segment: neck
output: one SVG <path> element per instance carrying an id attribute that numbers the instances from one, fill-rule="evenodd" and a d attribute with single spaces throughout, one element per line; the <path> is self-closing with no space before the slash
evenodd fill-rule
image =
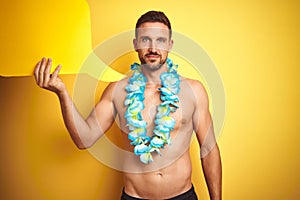
<path id="1" fill-rule="evenodd" d="M 147 83 L 152 84 L 161 84 L 160 76 L 162 73 L 167 71 L 167 67 L 166 63 L 158 69 L 156 70 L 152 70 L 146 67 L 142 67 L 142 71 L 144 75 L 147 79 Z"/>

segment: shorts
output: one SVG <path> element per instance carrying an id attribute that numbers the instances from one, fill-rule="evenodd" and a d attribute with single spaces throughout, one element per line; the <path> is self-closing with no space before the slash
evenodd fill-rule
<path id="1" fill-rule="evenodd" d="M 186 192 L 174 197 L 167 199 L 168 200 L 198 200 L 197 196 L 194 190 L 194 188 L 192 185 L 191 189 Z M 121 200 L 147 200 L 145 199 L 144 199 L 133 197 L 125 193 L 125 192 L 123 188 L 122 197 L 121 195 Z"/>

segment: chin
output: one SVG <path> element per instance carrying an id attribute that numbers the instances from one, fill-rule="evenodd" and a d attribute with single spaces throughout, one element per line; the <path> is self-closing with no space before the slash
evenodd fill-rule
<path id="1" fill-rule="evenodd" d="M 149 69 L 153 71 L 157 70 L 161 68 L 162 64 L 161 65 L 158 61 L 157 63 L 155 62 L 156 63 L 152 62 L 154 63 L 149 62 L 151 63 L 146 63 L 145 66 Z"/>
<path id="2" fill-rule="evenodd" d="M 146 59 L 144 61 L 146 62 L 144 64 L 151 66 L 163 65 L 164 64 L 166 60 L 158 59 L 154 60 L 150 60 Z"/>
<path id="3" fill-rule="evenodd" d="M 166 58 L 165 60 L 160 58 L 154 59 L 150 59 L 146 57 L 141 57 L 141 59 L 140 60 L 142 65 L 145 65 L 145 67 L 152 71 L 158 70 L 159 69 L 163 66 L 166 61 Z"/>

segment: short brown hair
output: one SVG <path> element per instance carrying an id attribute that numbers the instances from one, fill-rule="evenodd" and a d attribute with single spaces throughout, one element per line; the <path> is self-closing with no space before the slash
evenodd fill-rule
<path id="1" fill-rule="evenodd" d="M 136 37 L 137 35 L 137 30 L 141 25 L 142 24 L 148 22 L 159 22 L 164 24 L 169 28 L 170 38 L 171 38 L 172 33 L 171 24 L 169 20 L 165 14 L 163 12 L 159 11 L 148 11 L 139 18 L 136 24 L 135 31 Z"/>

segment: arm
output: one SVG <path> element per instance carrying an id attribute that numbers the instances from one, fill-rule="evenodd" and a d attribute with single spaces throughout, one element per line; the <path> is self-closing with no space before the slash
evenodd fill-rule
<path id="1" fill-rule="evenodd" d="M 98 138 L 102 136 L 107 129 L 111 126 L 114 120 L 114 108 L 112 100 L 112 94 L 113 86 L 109 86 L 106 90 L 102 96 L 101 100 L 99 102 L 87 118 L 84 120 L 76 108 L 63 82 L 59 77 L 58 74 L 61 68 L 61 64 L 56 68 L 52 75 L 50 75 L 52 60 L 43 58 L 36 66 L 34 72 L 35 79 L 37 83 L 40 87 L 53 92 L 58 96 L 60 103 L 63 117 L 65 125 L 72 139 L 76 145 L 79 149 L 83 149 L 87 148 L 91 146 L 96 142 Z"/>
<path id="2" fill-rule="evenodd" d="M 195 108 L 193 116 L 193 122 L 194 130 L 196 134 L 198 142 L 200 146 L 200 150 L 202 166 L 206 182 L 211 200 L 222 200 L 222 171 L 220 154 L 218 146 L 214 135 L 212 119 L 209 110 L 209 106 L 208 97 L 204 87 L 200 82 L 196 81 L 192 81 L 191 84 L 192 85 L 196 101 L 195 104 Z"/>

